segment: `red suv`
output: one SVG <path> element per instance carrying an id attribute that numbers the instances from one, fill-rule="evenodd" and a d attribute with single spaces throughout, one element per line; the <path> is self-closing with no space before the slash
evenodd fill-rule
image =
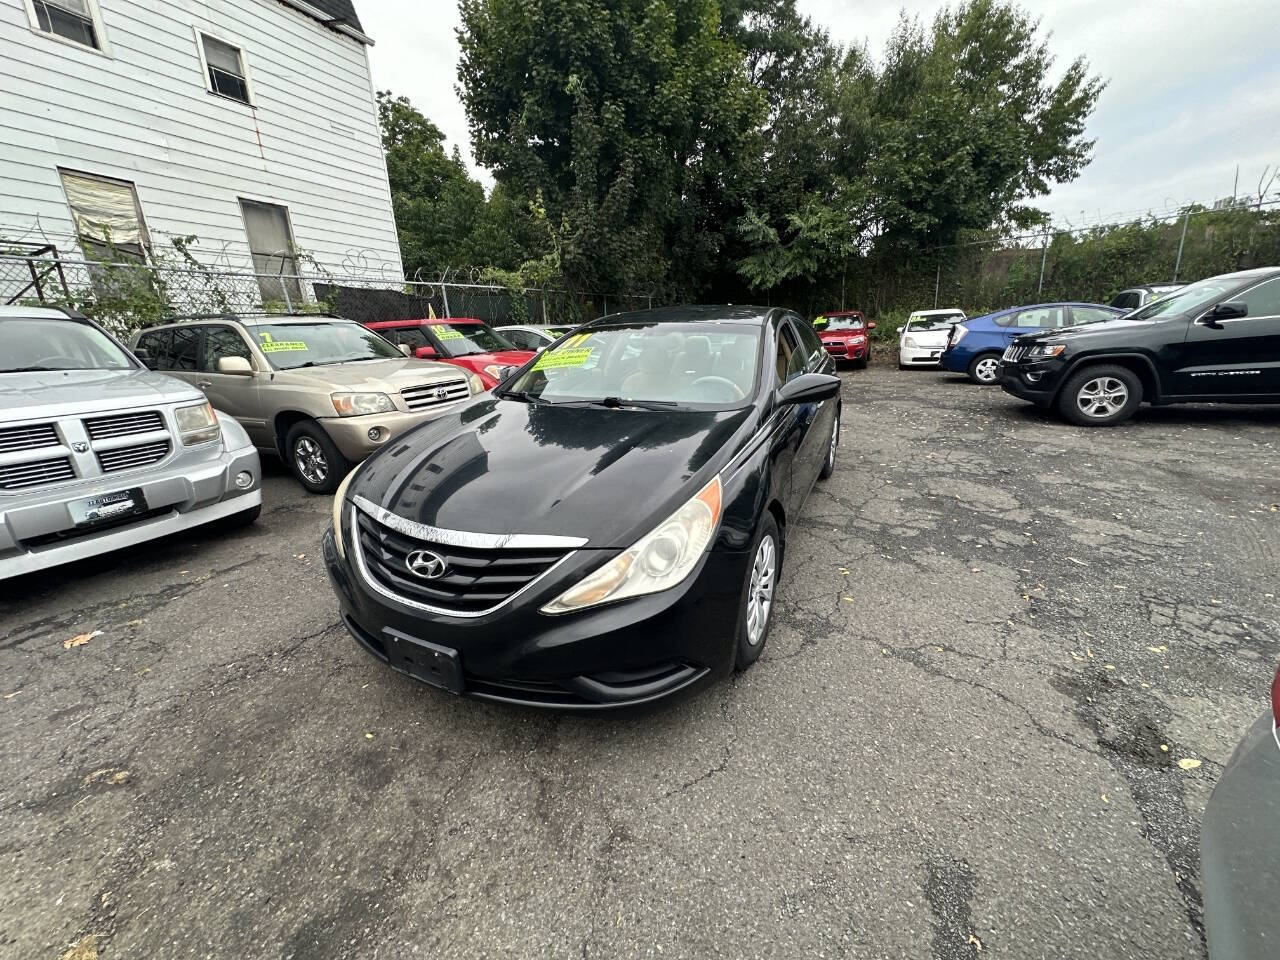
<path id="1" fill-rule="evenodd" d="M 813 326 L 829 355 L 838 363 L 842 361 L 854 361 L 864 368 L 871 358 L 871 346 L 869 334 L 877 325 L 873 322 L 867 322 L 861 311 L 848 310 L 823 313 L 815 318 Z"/>
<path id="2" fill-rule="evenodd" d="M 519 349 L 479 319 L 454 317 L 446 319 L 417 319 L 369 322 L 364 325 L 397 345 L 409 345 L 415 357 L 456 365 L 478 375 L 487 390 L 499 383 L 501 369 L 510 366 L 521 366 L 536 355 L 533 351 Z"/>

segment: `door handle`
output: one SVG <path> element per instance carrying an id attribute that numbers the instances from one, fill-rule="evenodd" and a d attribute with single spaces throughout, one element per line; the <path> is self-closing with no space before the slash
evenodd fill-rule
<path id="1" fill-rule="evenodd" d="M 212 382 L 207 380 L 199 380 L 196 384 L 202 391 L 207 389 L 212 386 Z"/>

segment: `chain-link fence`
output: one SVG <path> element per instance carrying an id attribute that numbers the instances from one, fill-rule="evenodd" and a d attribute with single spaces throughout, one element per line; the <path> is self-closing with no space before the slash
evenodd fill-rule
<path id="1" fill-rule="evenodd" d="M 578 324 L 609 313 L 652 307 L 655 299 L 646 295 L 585 294 L 556 289 L 514 289 L 496 285 L 389 280 L 381 277 L 334 274 L 322 270 L 272 273 L 209 268 L 194 262 L 171 266 L 125 259 L 101 263 L 62 255 L 52 244 L 0 253 L 0 304 L 68 305 L 121 332 L 155 324 L 171 317 L 217 314 L 332 314 L 362 322 L 433 317 L 472 317 L 500 327 L 511 324 Z"/>

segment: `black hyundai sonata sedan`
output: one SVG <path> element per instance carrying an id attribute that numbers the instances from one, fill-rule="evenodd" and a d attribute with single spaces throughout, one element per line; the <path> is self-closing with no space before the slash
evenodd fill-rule
<path id="1" fill-rule="evenodd" d="M 705 679 L 751 665 L 765 647 L 788 531 L 816 480 L 834 470 L 840 428 L 839 385 L 832 362 L 810 326 L 783 309 L 689 306 L 607 316 L 574 331 L 457 411 L 407 432 L 356 469 L 338 490 L 323 552 L 346 626 L 361 647 L 396 670 L 453 693 L 533 706 L 588 710 L 636 705 L 687 691 Z"/>

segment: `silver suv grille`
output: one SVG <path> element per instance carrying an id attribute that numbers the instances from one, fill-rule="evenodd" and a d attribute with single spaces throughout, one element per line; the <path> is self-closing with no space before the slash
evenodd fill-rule
<path id="1" fill-rule="evenodd" d="M 0 489 L 22 489 L 56 483 L 75 478 L 75 472 L 68 457 L 57 458 L 0 466 Z"/>
<path id="2" fill-rule="evenodd" d="M 430 409 L 465 399 L 470 395 L 470 388 L 467 379 L 460 379 L 406 388 L 400 392 L 408 409 L 415 412 Z"/>
<path id="3" fill-rule="evenodd" d="M 158 462 L 168 455 L 170 448 L 169 440 L 160 441 L 97 452 L 97 458 L 103 473 L 118 472 Z"/>
<path id="4" fill-rule="evenodd" d="M 91 440 L 96 440 L 164 430 L 164 422 L 159 412 L 153 410 L 141 412 L 91 418 L 84 420 L 84 426 Z"/>
<path id="5" fill-rule="evenodd" d="M 14 427 L 0 428 L 0 453 L 34 449 L 59 445 L 59 440 L 53 423 L 45 423 Z"/>

